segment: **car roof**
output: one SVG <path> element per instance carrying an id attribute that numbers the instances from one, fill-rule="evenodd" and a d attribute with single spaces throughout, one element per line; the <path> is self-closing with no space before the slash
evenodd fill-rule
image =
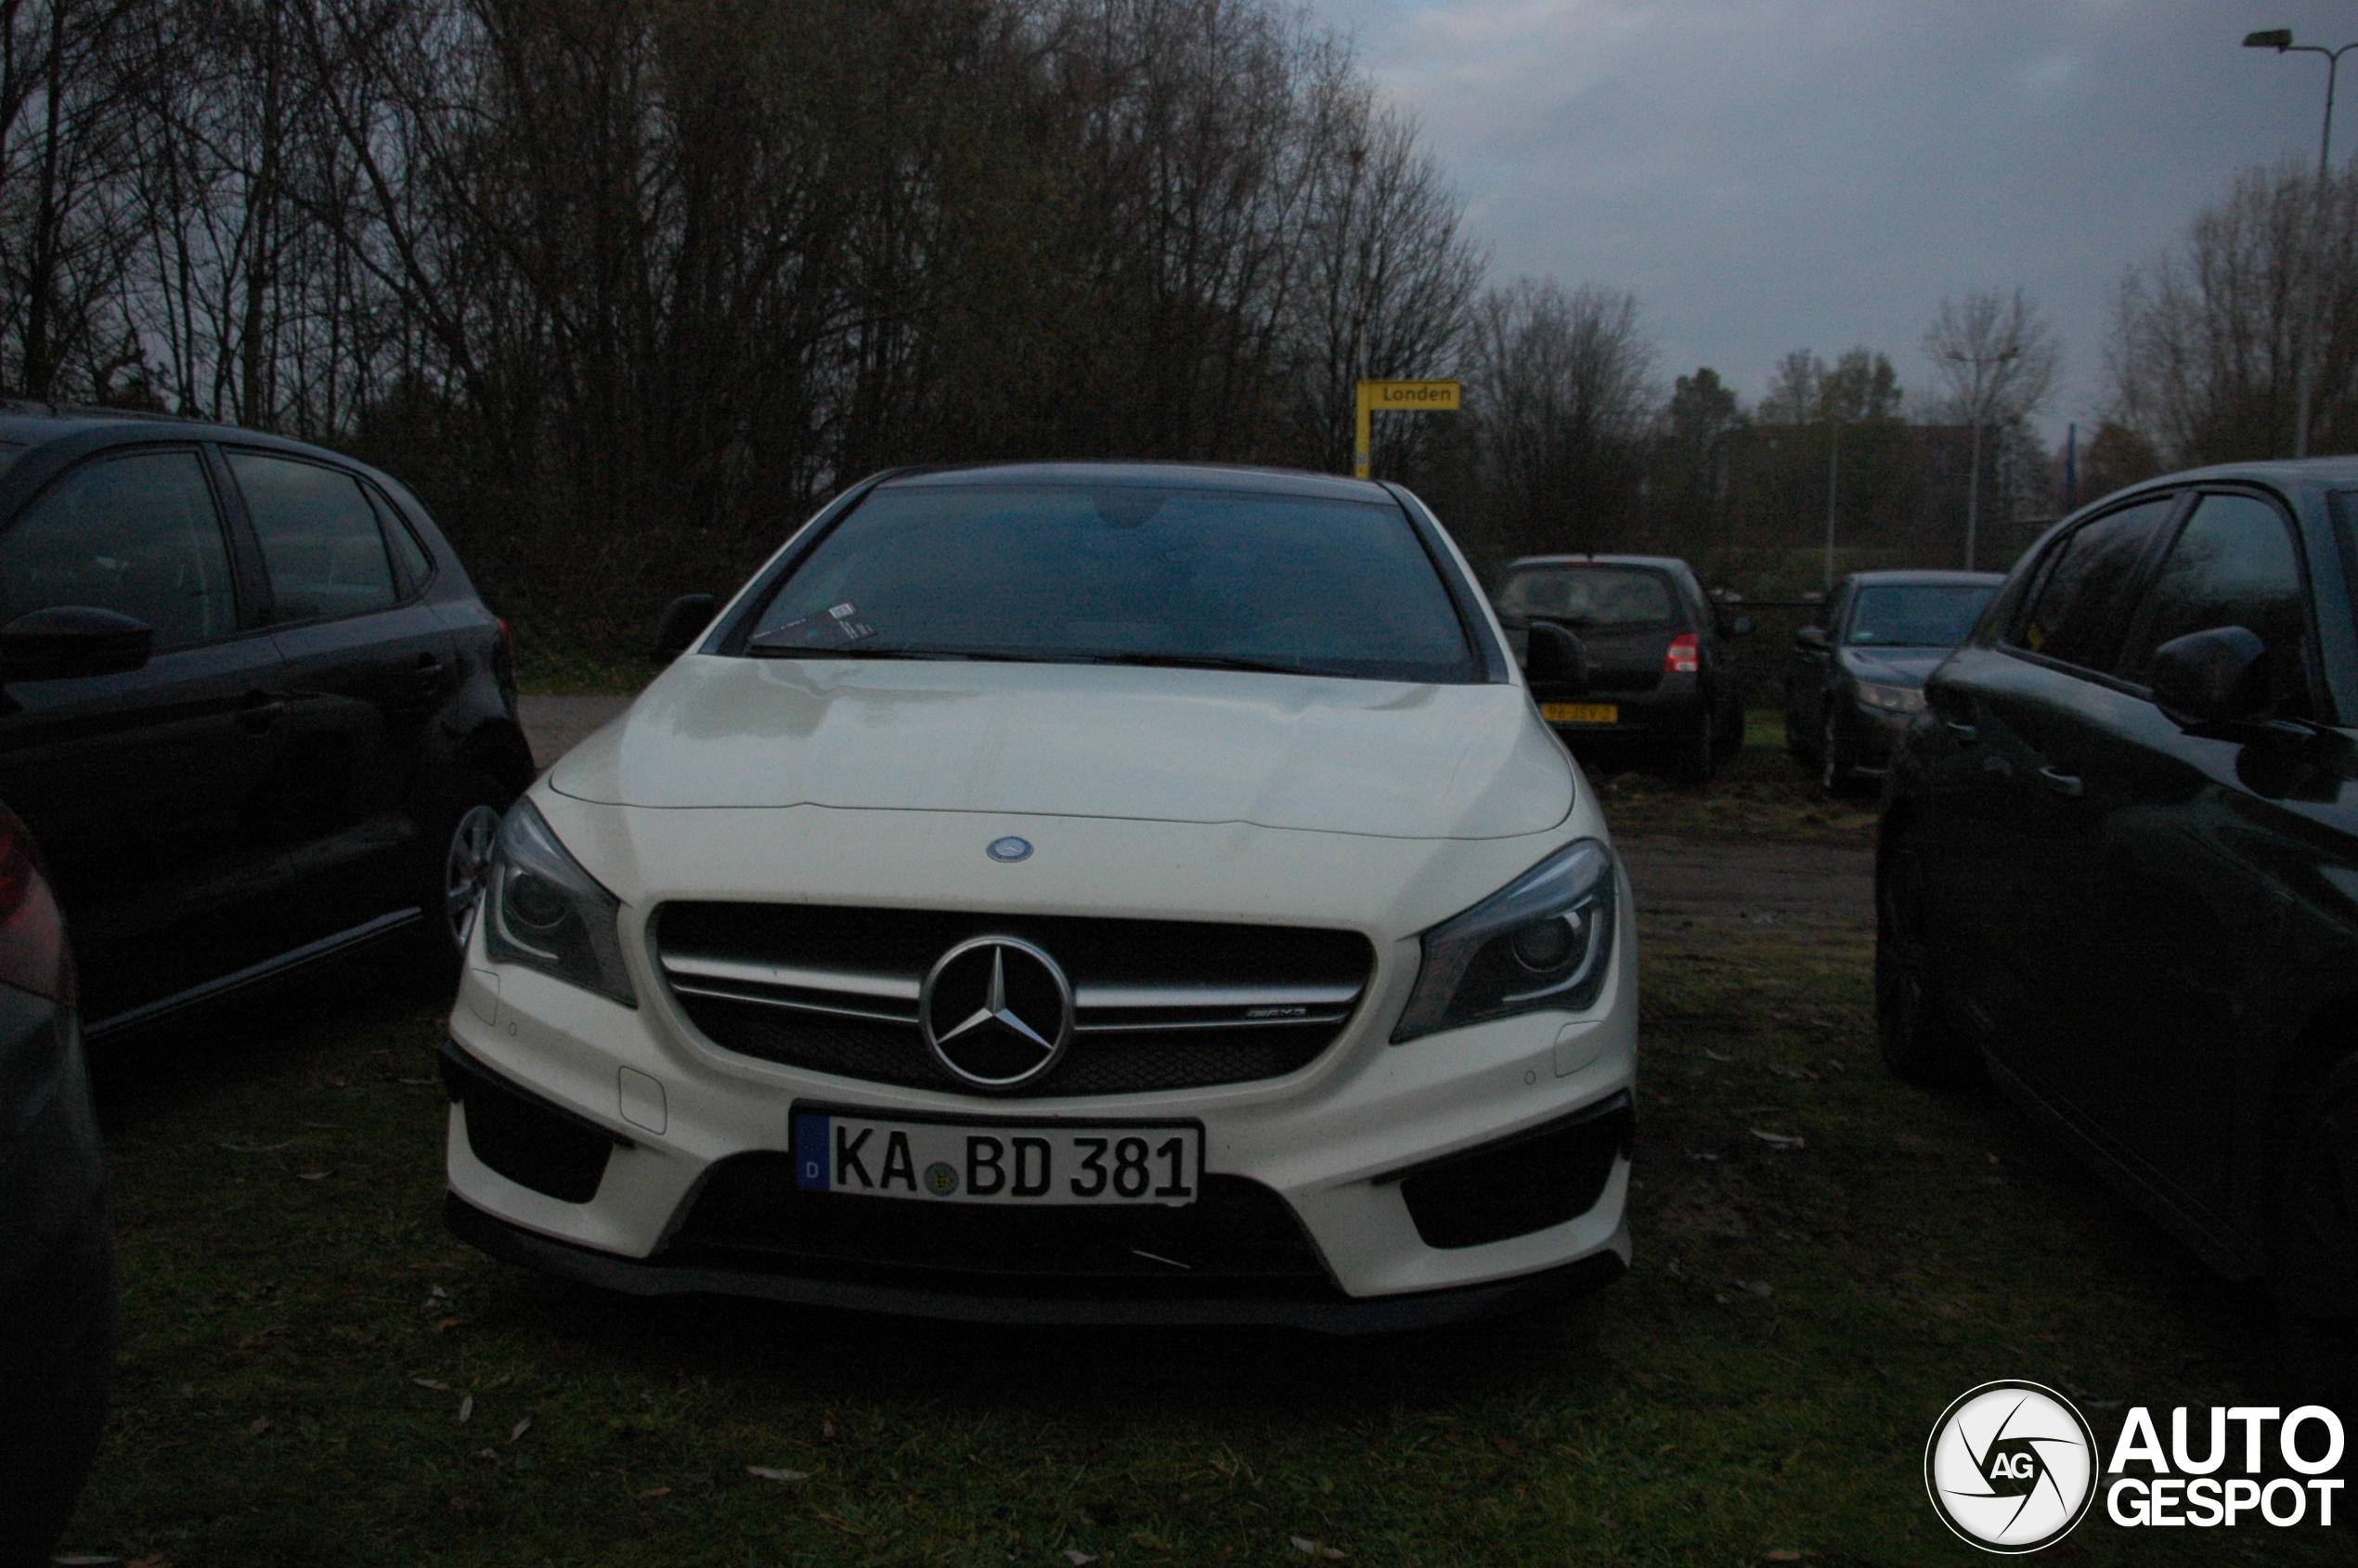
<path id="1" fill-rule="evenodd" d="M 1937 569 L 1877 569 L 1850 574 L 1849 580 L 1856 585 L 1922 585 L 1997 586 L 2005 580 L 2005 574 Z"/>
<path id="2" fill-rule="evenodd" d="M 2141 489 L 2194 482 L 2225 480 L 2255 481 L 2286 489 L 2358 486 L 2358 455 L 2339 455 L 2308 459 L 2253 460 L 2219 464 L 2169 473 L 2124 489 Z"/>
<path id="3" fill-rule="evenodd" d="M 1391 492 L 1376 482 L 1295 470 L 1198 462 L 1129 460 L 1107 461 L 1020 461 L 930 466 L 895 471 L 879 479 L 877 488 L 1060 486 L 1203 489 L 1308 497 L 1398 505 Z"/>
<path id="4" fill-rule="evenodd" d="M 1527 567 L 1607 565 L 1636 566 L 1661 570 L 1691 571 L 1690 564 L 1681 558 L 1642 555 L 1571 553 L 1520 557 L 1510 563 L 1505 570 L 1511 572 Z"/>
<path id="5" fill-rule="evenodd" d="M 67 404 L 45 403 L 0 399 L 0 438 L 28 447 L 113 425 L 193 427 L 204 422 L 172 414 Z"/>
<path id="6" fill-rule="evenodd" d="M 0 440 L 32 448 L 92 433 L 110 431 L 266 447 L 329 458 L 366 469 L 368 465 L 328 447 L 276 434 L 193 417 L 154 411 L 18 400 L 0 400 Z"/>

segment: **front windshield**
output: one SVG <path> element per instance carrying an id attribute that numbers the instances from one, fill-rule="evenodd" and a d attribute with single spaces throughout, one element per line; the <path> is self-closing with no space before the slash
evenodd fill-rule
<path id="1" fill-rule="evenodd" d="M 1996 589 L 1996 584 L 1888 584 L 1860 589 L 1845 641 L 1853 645 L 1952 647 L 1962 643 Z"/>
<path id="2" fill-rule="evenodd" d="M 755 656 L 932 657 L 1210 666 L 1412 681 L 1472 682 L 1482 678 L 1466 633 L 1436 569 L 1398 506 L 1328 498 L 1137 484 L 935 484 L 876 488 L 816 544 L 768 603 L 745 646 Z"/>
<path id="3" fill-rule="evenodd" d="M 1512 620 L 1545 619 L 1573 627 L 1627 629 L 1665 626 L 1673 621 L 1674 606 L 1670 584 L 1662 573 L 1647 568 L 1586 564 L 1525 568 L 1509 576 L 1496 602 L 1502 617 Z"/>

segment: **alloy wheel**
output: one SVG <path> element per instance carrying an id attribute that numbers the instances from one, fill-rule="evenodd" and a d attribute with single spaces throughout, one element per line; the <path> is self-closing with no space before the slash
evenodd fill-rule
<path id="1" fill-rule="evenodd" d="M 446 857 L 444 875 L 444 917 L 451 943 L 459 952 L 466 949 L 483 897 L 486 876 L 500 823 L 500 814 L 488 805 L 475 804 L 462 815 L 454 828 Z"/>

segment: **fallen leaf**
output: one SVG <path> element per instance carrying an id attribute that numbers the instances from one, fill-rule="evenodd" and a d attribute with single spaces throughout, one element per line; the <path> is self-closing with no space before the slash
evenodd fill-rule
<path id="1" fill-rule="evenodd" d="M 667 1497 L 671 1494 L 671 1488 L 659 1486 L 641 1492 L 638 1496 L 641 1499 Z"/>
<path id="2" fill-rule="evenodd" d="M 1807 1146 L 1803 1136 L 1780 1134 L 1758 1129 L 1751 1129 L 1752 1135 L 1780 1149 L 1797 1149 Z"/>
<path id="3" fill-rule="evenodd" d="M 518 1440 L 529 1431 L 532 1425 L 532 1419 L 526 1416 L 512 1428 L 508 1441 L 512 1444 Z"/>
<path id="4" fill-rule="evenodd" d="M 1300 1536 L 1293 1536 L 1289 1539 L 1295 1549 L 1306 1555 L 1332 1560 L 1342 1560 L 1347 1554 L 1341 1550 L 1326 1546 L 1321 1542 L 1312 1540 Z"/>
<path id="5" fill-rule="evenodd" d="M 1757 1297 L 1766 1298 L 1774 1295 L 1773 1287 L 1767 1281 L 1736 1281 L 1736 1285 L 1740 1289 Z"/>
<path id="6" fill-rule="evenodd" d="M 1502 1454 L 1510 1458 L 1520 1458 L 1520 1448 L 1510 1437 L 1499 1436 L 1493 1440 L 1495 1445 Z"/>
<path id="7" fill-rule="evenodd" d="M 450 1386 L 447 1382 L 424 1378 L 413 1378 L 412 1381 L 417 1386 L 437 1392 L 449 1392 Z"/>
<path id="8" fill-rule="evenodd" d="M 401 1078 L 396 1081 L 402 1084 L 413 1086 L 432 1086 L 436 1081 L 431 1078 Z"/>
<path id="9" fill-rule="evenodd" d="M 1779 1549 L 1764 1553 L 1761 1561 L 1770 1562 L 1796 1562 L 1802 1560 L 1804 1553 L 1798 1550 L 1784 1549 Z"/>
<path id="10" fill-rule="evenodd" d="M 793 1470 L 763 1467 L 747 1465 L 746 1473 L 756 1477 L 784 1483 L 797 1483 L 809 1479 L 809 1473 Z"/>
<path id="11" fill-rule="evenodd" d="M 838 1434 L 835 1424 L 831 1419 L 823 1419 L 820 1435 L 823 1442 L 835 1442 Z"/>
<path id="12" fill-rule="evenodd" d="M 1739 1059 L 1729 1056 L 1724 1056 L 1705 1048 L 1702 1053 L 1706 1058 L 1722 1063 L 1734 1063 Z"/>
<path id="13" fill-rule="evenodd" d="M 447 1331 L 466 1325 L 471 1319 L 461 1315 L 453 1315 L 435 1319 L 434 1326 L 437 1332 Z"/>
<path id="14" fill-rule="evenodd" d="M 346 1087 L 346 1082 L 345 1079 L 330 1077 L 324 1080 L 325 1083 L 331 1088 L 341 1090 Z"/>
<path id="15" fill-rule="evenodd" d="M 264 1416 L 252 1422 L 248 1429 L 251 1435 L 259 1436 L 271 1428 L 273 1423 L 270 1418 Z"/>
<path id="16" fill-rule="evenodd" d="M 218 1145 L 221 1149 L 244 1154 L 256 1154 L 277 1152 L 293 1147 L 298 1140 L 289 1140 L 284 1142 L 269 1146 L 240 1146 L 225 1142 Z"/>
<path id="17" fill-rule="evenodd" d="M 1099 1561 L 1096 1557 L 1075 1549 L 1065 1549 L 1062 1554 L 1074 1568 L 1083 1568 Z"/>
<path id="18" fill-rule="evenodd" d="M 1131 1533 L 1129 1538 L 1134 1545 L 1147 1550 L 1166 1552 L 1172 1549 L 1158 1536 L 1145 1530 L 1135 1530 Z"/>
<path id="19" fill-rule="evenodd" d="M 315 1182 L 325 1179 L 330 1173 L 325 1171 L 313 1172 L 297 1173 L 297 1179 Z"/>
<path id="20" fill-rule="evenodd" d="M 473 1409 L 474 1401 L 471 1393 L 462 1397 L 457 1419 L 460 1425 L 470 1421 Z"/>

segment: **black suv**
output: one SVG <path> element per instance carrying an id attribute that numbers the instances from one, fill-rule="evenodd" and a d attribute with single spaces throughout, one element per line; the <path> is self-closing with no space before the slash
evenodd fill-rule
<path id="1" fill-rule="evenodd" d="M 502 810 L 532 777 L 506 637 L 424 508 L 395 479 L 318 447 L 232 428 L 116 412 L 0 406 L 0 791 L 41 844 L 73 935 L 88 1035 L 97 1038 L 384 936 L 415 930 L 436 963 L 453 963 L 473 914 L 476 884 Z"/>
<path id="2" fill-rule="evenodd" d="M 1722 638 L 1750 631 L 1750 618 L 1739 616 L 1724 623 L 1689 564 L 1675 558 L 1626 555 L 1555 555 L 1521 558 L 1508 567 L 1493 602 L 1519 659 L 1526 659 L 1531 626 L 1548 622 L 1573 633 L 1585 664 L 1586 679 L 1533 682 L 1543 718 L 1576 750 L 1634 745 L 1671 762 L 1689 778 L 1705 779 L 1742 748 L 1745 715 L 1741 682 L 1723 652 Z"/>
<path id="3" fill-rule="evenodd" d="M 1929 678 L 1923 712 L 1894 754 L 1877 857 L 1877 1004 L 1886 1059 L 1905 1076 L 1939 1076 L 1968 1053 L 2110 1180 L 2222 1272 L 2271 1276 L 2291 1321 L 2337 1326 L 2345 1353 L 2358 1350 L 2358 459 L 2211 468 L 2156 481 L 2070 517 L 2023 559 L 1966 641 Z"/>

